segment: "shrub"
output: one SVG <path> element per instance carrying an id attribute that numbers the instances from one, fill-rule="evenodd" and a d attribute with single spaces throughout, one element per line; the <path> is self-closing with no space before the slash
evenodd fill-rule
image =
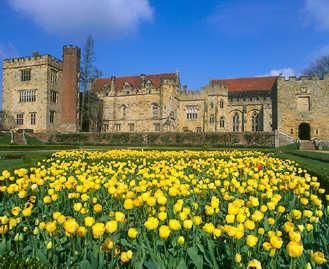
<path id="1" fill-rule="evenodd" d="M 246 145 L 251 146 L 262 146 L 264 147 L 273 146 L 274 136 L 272 133 L 214 133 L 200 133 L 184 132 L 180 133 L 170 132 L 163 133 L 157 132 L 152 133 L 69 133 L 62 134 L 58 133 L 50 137 L 51 141 L 62 144 L 87 145 L 93 145 L 97 144 L 119 146 L 186 146 L 218 147 L 223 146 L 242 146 Z"/>

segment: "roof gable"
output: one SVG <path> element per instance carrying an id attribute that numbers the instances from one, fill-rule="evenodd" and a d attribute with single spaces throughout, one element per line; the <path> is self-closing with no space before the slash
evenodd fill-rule
<path id="1" fill-rule="evenodd" d="M 115 88 L 116 90 L 120 90 L 124 88 L 125 83 L 129 83 L 129 85 L 133 88 L 140 88 L 141 85 L 144 77 L 144 82 L 150 81 L 154 87 L 159 88 L 161 85 L 161 81 L 164 79 L 176 79 L 177 77 L 176 73 L 162 73 L 160 74 L 141 75 L 135 76 L 129 76 L 115 77 L 114 84 L 115 82 Z M 111 85 L 111 78 L 100 78 L 95 80 L 93 85 L 96 90 L 100 90 L 101 89 L 106 85 Z"/>

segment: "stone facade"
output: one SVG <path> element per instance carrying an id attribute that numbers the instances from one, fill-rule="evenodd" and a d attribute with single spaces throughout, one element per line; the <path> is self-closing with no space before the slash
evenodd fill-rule
<path id="1" fill-rule="evenodd" d="M 298 138 L 303 139 L 300 135 L 305 135 L 305 139 L 318 140 L 329 140 L 329 75 L 323 79 L 321 79 L 314 77 L 302 77 L 298 78 L 292 77 L 287 80 L 283 78 L 278 78 L 277 97 L 277 119 L 276 117 L 278 131 L 296 139 Z"/>
<path id="2" fill-rule="evenodd" d="M 78 73 L 76 69 L 63 79 L 63 66 L 67 65 L 60 60 L 49 55 L 40 55 L 37 53 L 33 53 L 32 57 L 24 57 L 4 60 L 3 65 L 3 102 L 2 109 L 14 118 L 18 129 L 28 129 L 36 132 L 51 131 L 77 131 L 76 119 L 77 115 L 76 107 L 78 92 L 78 88 L 76 84 L 72 89 L 72 82 L 69 86 L 63 87 L 68 84 L 66 81 L 71 79 L 77 81 Z M 75 51 L 79 51 L 79 49 L 71 46 L 64 46 L 64 58 L 68 52 Z M 74 119 L 65 117 L 64 116 L 73 109 Z M 67 92 L 76 92 L 68 97 Z M 79 55 L 74 60 L 79 63 Z M 69 128 L 66 127 L 69 123 Z"/>
<path id="3" fill-rule="evenodd" d="M 190 91 L 181 86 L 179 73 L 159 74 L 104 78 L 96 79 L 90 87 L 99 103 L 99 114 L 103 116 L 100 125 L 93 124 L 93 130 L 97 128 L 103 132 L 217 132 L 275 132 L 286 141 L 293 141 L 297 139 L 314 140 L 329 140 L 329 75 L 323 79 L 307 77 L 285 79 L 281 77 L 259 77 L 213 80 L 199 91 Z M 3 110 L 13 114 L 20 129 L 32 129 L 36 132 L 51 131 L 74 132 L 78 130 L 79 103 L 79 80 L 80 48 L 66 45 L 63 50 L 63 61 L 48 55 L 41 56 L 36 53 L 31 57 L 4 60 L 3 66 Z"/>
<path id="4" fill-rule="evenodd" d="M 243 132 L 264 131 L 268 132 L 272 131 L 272 110 L 273 104 L 272 91 L 276 84 L 276 77 L 260 78 L 249 78 L 247 82 L 258 80 L 259 83 L 247 90 L 243 89 L 244 79 L 213 81 L 199 91 L 189 91 L 185 88 L 181 89 L 179 75 L 174 73 L 167 74 L 146 75 L 105 79 L 97 79 L 93 85 L 93 89 L 103 101 L 103 132 L 137 132 L 168 131 L 217 132 Z M 269 84 L 263 86 L 265 80 Z M 227 81 L 232 84 L 227 85 Z M 159 110 L 154 110 L 155 106 Z"/>
<path id="5" fill-rule="evenodd" d="M 143 75 L 136 77 L 126 77 L 106 79 L 99 79 L 95 81 L 93 89 L 97 92 L 98 96 L 103 102 L 103 123 L 102 130 L 105 132 L 139 132 L 162 131 L 176 131 L 176 122 L 178 102 L 177 97 L 179 89 L 179 82 L 175 74 L 162 74 L 160 75 L 153 75 L 147 76 Z"/>

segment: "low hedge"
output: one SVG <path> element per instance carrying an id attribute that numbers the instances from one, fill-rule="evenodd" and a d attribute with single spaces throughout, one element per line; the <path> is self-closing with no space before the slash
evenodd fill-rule
<path id="1" fill-rule="evenodd" d="M 202 133 L 194 133 L 190 132 L 182 133 L 169 132 L 163 133 L 157 132 L 159 133 L 60 133 L 52 135 L 49 142 L 59 144 L 84 145 L 98 145 L 121 146 L 199 146 L 208 147 L 231 146 L 268 147 L 274 147 L 274 133 Z"/>

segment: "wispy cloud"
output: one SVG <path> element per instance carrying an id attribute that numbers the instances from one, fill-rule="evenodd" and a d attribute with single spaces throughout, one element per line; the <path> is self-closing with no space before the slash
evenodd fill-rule
<path id="1" fill-rule="evenodd" d="M 291 76 L 295 76 L 296 75 L 294 69 L 293 69 L 289 67 L 286 68 L 276 69 L 271 70 L 269 73 L 271 76 L 279 76 L 279 75 L 283 76 L 287 78 Z"/>
<path id="2" fill-rule="evenodd" d="M 47 31 L 53 33 L 63 35 L 75 35 L 92 33 L 95 35 L 115 36 L 128 34 L 136 31 L 142 22 L 149 21 L 153 19 L 154 12 L 148 0 L 58 0 L 7 0 L 12 7 L 17 11 L 28 17 Z"/>
<path id="3" fill-rule="evenodd" d="M 306 23 L 315 25 L 316 28 L 320 30 L 324 30 L 329 31 L 329 1 L 327 0 L 305 0 L 305 5 L 302 12 L 305 16 Z"/>
<path id="4" fill-rule="evenodd" d="M 0 44 L 0 60 L 4 60 L 3 59 L 17 56 L 17 50 L 15 46 L 11 43 L 10 42 L 6 43 Z"/>

